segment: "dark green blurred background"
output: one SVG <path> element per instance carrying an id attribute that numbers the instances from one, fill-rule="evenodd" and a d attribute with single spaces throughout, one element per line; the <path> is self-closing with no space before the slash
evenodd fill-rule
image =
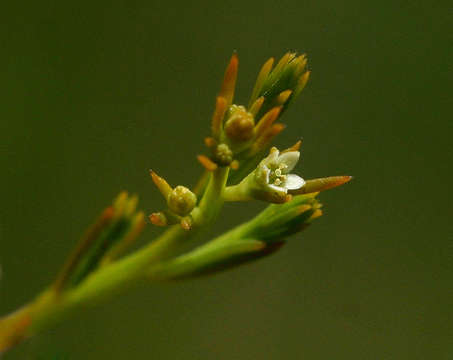
<path id="1" fill-rule="evenodd" d="M 168 285 L 151 285 L 131 292 L 84 313 L 12 351 L 5 359 L 52 359 L 59 356 L 78 359 L 453 359 L 453 253 L 451 189 L 452 137 L 451 101 L 452 55 L 451 7 L 438 1 L 369 1 L 163 2 L 159 1 L 33 2 L 3 5 L 1 54 L 0 164 L 1 168 L 0 253 L 3 275 L 0 284 L 0 313 L 5 313 L 24 303 L 48 283 L 84 229 L 121 189 L 137 192 L 147 213 L 164 205 L 148 176 L 148 168 L 157 170 L 173 184 L 191 184 L 201 169 L 194 157 L 203 150 L 202 138 L 207 135 L 214 101 L 226 63 L 234 48 L 240 55 L 240 75 L 236 100 L 247 101 L 260 65 L 270 56 L 280 56 L 289 49 L 308 53 L 312 77 L 300 100 L 284 115 L 288 127 L 277 143 L 286 147 L 301 137 L 305 139 L 299 171 L 305 178 L 344 174 L 356 176 L 352 183 L 321 195 L 326 214 L 302 235 L 294 236 L 280 252 L 259 262 L 210 278 Z M 257 205 L 229 204 L 218 229 L 225 229 L 255 213 Z M 142 239 L 150 240 L 158 231 L 149 227 Z"/>

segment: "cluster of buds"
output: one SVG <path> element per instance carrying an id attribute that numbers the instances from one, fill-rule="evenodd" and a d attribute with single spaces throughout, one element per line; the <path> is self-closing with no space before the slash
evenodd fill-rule
<path id="1" fill-rule="evenodd" d="M 287 52 L 274 67 L 274 59 L 270 58 L 262 67 L 259 73 L 247 106 L 233 103 L 239 64 L 237 54 L 233 54 L 225 71 L 220 91 L 217 97 L 214 111 L 211 122 L 211 136 L 205 138 L 205 144 L 210 150 L 210 155 L 199 155 L 198 160 L 209 173 L 221 168 L 231 167 L 235 171 L 229 175 L 227 181 L 228 186 L 223 190 L 222 196 L 224 201 L 243 201 L 255 199 L 278 204 L 288 202 L 294 195 L 320 191 L 343 184 L 351 179 L 347 176 L 333 177 L 305 181 L 302 177 L 291 173 L 300 158 L 301 141 L 281 152 L 275 147 L 271 148 L 267 158 L 264 152 L 269 146 L 274 137 L 284 129 L 285 125 L 277 121 L 288 106 L 302 91 L 307 83 L 310 73 L 306 70 L 307 60 L 305 55 Z M 187 188 L 180 186 L 172 189 L 165 180 L 152 173 L 153 180 L 167 201 L 168 210 L 154 213 L 150 217 L 151 223 L 162 226 L 179 223 L 186 229 L 191 229 L 192 219 L 190 214 L 197 202 L 196 195 Z M 204 175 L 194 189 L 195 194 L 202 196 L 209 177 Z"/>
<path id="2" fill-rule="evenodd" d="M 305 86 L 309 77 L 309 71 L 305 70 L 307 61 L 304 55 L 298 56 L 294 53 L 286 53 L 273 69 L 274 58 L 269 59 L 263 66 L 259 74 L 250 99 L 248 106 L 233 104 L 234 95 L 238 69 L 238 59 L 236 54 L 233 55 L 227 67 L 219 94 L 217 98 L 214 112 L 212 118 L 211 135 L 205 139 L 205 143 L 211 152 L 210 156 L 199 155 L 198 159 L 208 171 L 213 171 L 219 166 L 229 166 L 235 169 L 241 168 L 243 177 L 251 169 L 250 164 L 256 165 L 262 151 L 268 147 L 274 137 L 286 127 L 277 121 L 290 102 L 298 96 Z"/>
<path id="3" fill-rule="evenodd" d="M 253 104 L 259 104 L 259 109 L 256 116 L 260 117 L 272 108 L 278 106 L 282 106 L 282 112 L 287 108 L 290 103 L 296 99 L 305 87 L 308 81 L 311 72 L 305 70 L 307 62 L 306 55 L 301 55 L 297 56 L 296 53 L 287 52 L 273 69 L 274 59 L 269 59 L 263 66 L 259 74 L 250 99 L 249 104 L 253 109 Z"/>

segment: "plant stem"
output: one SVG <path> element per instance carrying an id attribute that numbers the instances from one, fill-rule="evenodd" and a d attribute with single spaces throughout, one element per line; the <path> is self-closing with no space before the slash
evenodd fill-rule
<path id="1" fill-rule="evenodd" d="M 190 231 L 183 230 L 179 225 L 174 225 L 153 242 L 132 254 L 96 270 L 92 273 L 78 286 L 60 293 L 53 288 L 46 290 L 33 301 L 21 309 L 10 315 L 0 319 L 0 354 L 10 347 L 33 335 L 42 331 L 59 321 L 82 306 L 89 306 L 102 299 L 144 280 L 151 265 L 167 260 L 173 255 L 181 243 L 197 233 L 199 229 L 203 228 L 215 221 L 223 204 L 222 194 L 227 180 L 229 167 L 217 169 L 211 176 L 203 197 L 193 214 L 194 222 L 194 228 Z"/>
<path id="2" fill-rule="evenodd" d="M 247 187 L 241 183 L 236 185 L 226 187 L 224 193 L 223 198 L 224 196 L 224 201 L 230 202 L 232 201 L 236 202 L 241 201 L 249 201 L 253 199 L 249 194 Z"/>
<path id="3" fill-rule="evenodd" d="M 230 167 L 220 167 L 212 173 L 207 187 L 198 207 L 194 209 L 193 215 L 194 224 L 197 226 L 201 226 L 207 223 L 213 222 L 217 217 L 223 205 L 223 194 L 228 177 Z"/>
<path id="4" fill-rule="evenodd" d="M 18 311 L 0 320 L 0 354 L 8 348 L 25 339 L 38 333 L 59 321 L 83 305 L 88 306 L 100 300 L 135 284 L 145 278 L 147 268 L 153 263 L 168 257 L 175 247 L 188 233 L 175 224 L 154 242 L 142 249 L 126 257 L 95 271 L 90 275 L 78 286 L 73 289 L 58 293 L 53 289 L 44 291 L 41 295 Z"/>

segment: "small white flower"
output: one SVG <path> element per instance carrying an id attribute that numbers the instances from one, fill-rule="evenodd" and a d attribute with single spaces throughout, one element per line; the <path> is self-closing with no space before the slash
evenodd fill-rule
<path id="1" fill-rule="evenodd" d="M 255 170 L 243 179 L 239 184 L 232 186 L 226 188 L 224 195 L 227 201 L 244 201 L 253 199 L 257 199 L 274 203 L 283 203 L 288 201 L 288 191 L 297 190 L 303 187 L 305 182 L 300 176 L 290 173 L 298 162 L 300 155 L 300 151 L 288 151 L 281 154 L 277 148 L 273 147 L 267 157 L 262 160 Z"/>
<path id="2" fill-rule="evenodd" d="M 259 165 L 255 172 L 256 179 L 261 185 L 275 192 L 286 195 L 289 190 L 295 190 L 300 188 L 306 183 L 300 176 L 288 173 L 296 166 L 300 156 L 300 151 L 291 151 L 280 154 L 277 148 L 273 147 L 270 151 L 270 153 Z"/>

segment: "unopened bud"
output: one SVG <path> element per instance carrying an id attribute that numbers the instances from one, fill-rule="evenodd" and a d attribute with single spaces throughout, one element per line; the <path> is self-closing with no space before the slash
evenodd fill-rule
<path id="1" fill-rule="evenodd" d="M 152 224 L 156 226 L 166 226 L 168 225 L 168 221 L 167 218 L 163 212 L 157 212 L 150 215 L 149 214 L 149 219 Z"/>
<path id="2" fill-rule="evenodd" d="M 217 146 L 214 151 L 214 156 L 215 162 L 221 166 L 228 166 L 233 160 L 233 153 L 230 148 L 226 144 L 222 143 Z"/>
<path id="3" fill-rule="evenodd" d="M 193 209 L 196 206 L 197 198 L 195 194 L 187 188 L 183 186 L 176 186 L 169 194 L 167 199 L 167 203 L 170 209 L 176 214 L 183 216 L 188 215 Z"/>
<path id="4" fill-rule="evenodd" d="M 180 226 L 185 230 L 187 231 L 191 230 L 192 226 L 192 222 L 193 222 L 192 218 L 189 216 L 182 218 L 180 222 Z"/>
<path id="5" fill-rule="evenodd" d="M 232 113 L 227 121 L 226 121 L 224 129 L 226 134 L 228 138 L 235 142 L 241 142 L 249 140 L 253 137 L 255 124 L 253 117 L 251 113 L 247 112 L 243 106 L 237 106 L 233 105 L 231 108 Z"/>

